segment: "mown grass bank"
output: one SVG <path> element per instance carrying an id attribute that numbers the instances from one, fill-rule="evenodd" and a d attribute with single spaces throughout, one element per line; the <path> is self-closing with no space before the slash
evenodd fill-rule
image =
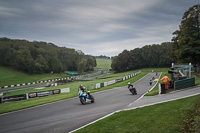
<path id="1" fill-rule="evenodd" d="M 184 121 L 189 118 L 190 118 L 190 112 L 194 107 L 195 105 L 200 103 L 200 95 L 192 97 L 174 101 L 169 102 L 155 105 L 137 109 L 128 111 L 123 111 L 115 114 L 111 116 L 97 122 L 82 129 L 77 131 L 77 133 L 86 133 L 84 132 L 91 133 L 95 132 L 102 133 L 104 132 L 109 133 L 179 133 L 183 131 L 185 125 Z M 197 131 L 198 129 L 200 127 L 197 127 Z"/>
<path id="2" fill-rule="evenodd" d="M 71 77 L 71 75 L 66 74 L 63 72 L 64 73 L 44 74 L 33 74 L 31 75 L 21 72 L 8 68 L 0 66 L 0 87 L 3 86 L 13 85 L 25 83 L 31 83 L 33 82 L 46 80 L 51 79 L 64 78 Z M 95 73 L 97 71 L 90 71 L 88 72 L 82 72 L 81 75 L 83 75 L 91 73 Z"/>
<path id="3" fill-rule="evenodd" d="M 111 63 L 112 63 L 111 59 L 96 59 L 97 64 L 97 68 L 107 69 L 111 69 Z"/>
<path id="4" fill-rule="evenodd" d="M 62 78 L 71 77 L 71 76 L 66 74 L 63 72 L 64 73 L 44 74 L 34 74 L 30 75 L 26 73 L 21 72 L 13 69 L 1 66 L 0 67 L 0 87 L 3 86 L 13 85 L 25 83 L 30 83 L 38 81 L 46 80 L 51 79 Z M 97 66 L 98 68 L 111 69 L 111 60 L 109 59 L 97 59 Z M 82 72 L 79 74 L 84 75 L 89 73 L 93 73 L 96 71 L 91 71 L 89 72 Z"/>
<path id="5" fill-rule="evenodd" d="M 0 66 L 0 86 L 14 85 L 16 84 L 29 83 L 39 81 L 46 80 L 50 79 L 63 78 L 69 77 L 69 75 L 63 73 L 59 74 L 60 73 L 50 74 L 39 74 L 29 75 L 25 73 L 21 72 L 8 68 Z"/>

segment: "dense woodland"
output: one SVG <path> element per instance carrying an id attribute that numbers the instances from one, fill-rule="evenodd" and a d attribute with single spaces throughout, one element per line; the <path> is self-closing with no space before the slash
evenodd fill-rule
<path id="1" fill-rule="evenodd" d="M 189 8 L 189 10 L 185 12 L 182 18 L 181 25 L 179 26 L 179 30 L 178 30 L 173 33 L 174 37 L 172 38 L 173 44 L 173 54 L 172 52 L 173 57 L 177 60 L 177 62 L 185 63 L 192 62 L 192 63 L 195 67 L 197 72 L 197 68 L 199 68 L 200 60 L 200 4 L 199 4 Z"/>
<path id="2" fill-rule="evenodd" d="M 101 56 L 93 56 L 97 59 L 112 59 L 110 57 L 103 55 L 99 55 Z"/>
<path id="3" fill-rule="evenodd" d="M 189 10 L 184 13 L 179 30 L 178 30 L 173 33 L 174 37 L 172 38 L 172 42 L 167 42 L 160 45 L 148 45 L 141 48 L 137 48 L 130 51 L 125 50 L 113 59 L 112 66 L 111 66 L 114 71 L 119 72 L 141 68 L 156 67 L 170 67 L 172 62 L 177 63 L 189 63 L 191 62 L 194 66 L 196 71 L 198 71 L 199 66 L 200 62 L 200 4 L 196 5 L 192 6 L 194 7 L 189 8 Z"/>
<path id="4" fill-rule="evenodd" d="M 79 71 L 79 72 L 83 71 L 92 70 L 96 65 L 96 61 L 94 57 L 89 55 L 85 55 L 82 51 L 76 51 L 75 49 L 71 49 L 64 47 L 59 47 L 51 43 L 32 41 L 34 42 L 30 42 L 26 40 L 20 40 L 4 38 L 0 38 L 0 65 L 3 66 L 8 67 L 31 74 L 40 73 L 46 73 L 55 72 L 57 73 L 67 71 Z"/>
<path id="5" fill-rule="evenodd" d="M 172 43 L 168 42 L 165 43 L 163 43 L 160 45 L 156 44 L 152 45 L 147 45 L 141 48 L 137 48 L 130 51 L 126 50 L 125 50 L 113 59 L 112 66 L 111 66 L 113 70 L 114 70 L 117 72 L 121 72 L 129 70 L 152 67 L 169 67 L 173 61 L 173 59 L 169 57 L 172 51 Z"/>

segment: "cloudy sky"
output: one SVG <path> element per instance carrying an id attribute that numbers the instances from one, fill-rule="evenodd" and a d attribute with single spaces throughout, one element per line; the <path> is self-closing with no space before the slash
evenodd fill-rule
<path id="1" fill-rule="evenodd" d="M 96 55 L 94 56 L 101 55 L 114 56 L 119 54 L 125 49 L 130 50 L 135 48 L 142 47 L 145 45 L 158 44 L 171 41 L 173 31 L 178 30 L 184 12 L 194 5 L 200 3 L 200 0 L 0 0 L 0 37 L 7 37 L 13 39 L 23 39 L 31 41 L 40 41 L 51 42 L 59 46 L 64 46 L 69 48 L 73 48 L 77 50 L 82 50 L 85 54 Z"/>

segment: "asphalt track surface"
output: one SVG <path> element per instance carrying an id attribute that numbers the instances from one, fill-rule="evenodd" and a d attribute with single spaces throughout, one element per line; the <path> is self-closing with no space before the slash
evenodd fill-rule
<path id="1" fill-rule="evenodd" d="M 119 87 L 112 89 L 91 94 L 95 97 L 95 103 L 88 102 L 85 106 L 81 104 L 78 97 L 65 100 L 57 102 L 36 107 L 19 111 L 14 112 L 0 115 L 0 133 L 28 133 L 26 132 L 33 133 L 65 133 L 76 129 L 82 126 L 98 119 L 102 117 L 115 111 L 120 110 L 126 108 L 129 104 L 134 102 L 150 89 L 157 82 L 154 82 L 150 87 L 149 80 L 153 77 L 158 78 L 160 74 L 159 72 L 157 77 L 155 73 L 149 73 L 141 79 L 134 84 L 137 90 L 138 95 L 132 95 L 130 91 L 128 90 L 127 86 Z"/>

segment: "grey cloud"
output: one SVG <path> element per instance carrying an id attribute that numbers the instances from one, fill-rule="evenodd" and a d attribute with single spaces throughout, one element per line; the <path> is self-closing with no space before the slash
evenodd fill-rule
<path id="1" fill-rule="evenodd" d="M 132 49 L 146 45 L 156 43 L 160 43 L 171 40 L 172 34 L 178 28 L 183 14 L 188 8 L 199 3 L 195 0 L 153 0 L 149 1 L 145 0 L 100 0 L 93 1 L 93 0 L 36 0 L 22 0 L 18 1 L 14 0 L 5 1 L 1 0 L 0 3 L 0 36 L 5 37 L 27 39 L 31 41 L 35 40 L 51 42 L 60 46 L 64 46 L 81 50 L 87 54 L 99 55 L 100 54 L 105 54 L 109 56 L 117 54 L 125 49 Z"/>

